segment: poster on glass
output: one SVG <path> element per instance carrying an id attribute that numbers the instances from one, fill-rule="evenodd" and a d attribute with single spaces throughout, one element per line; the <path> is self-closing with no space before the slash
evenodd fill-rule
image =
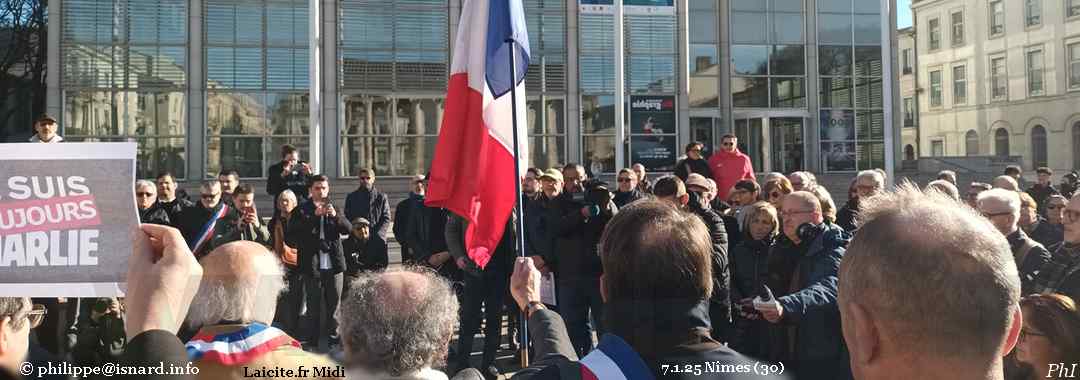
<path id="1" fill-rule="evenodd" d="M 856 139 L 855 132 L 854 111 L 850 110 L 821 110 L 821 134 L 820 139 L 823 141 L 848 141 Z"/>
<path id="2" fill-rule="evenodd" d="M 674 170 L 677 149 L 675 136 L 633 136 L 631 140 L 631 159 L 633 163 L 640 163 L 645 166 L 648 171 L 670 171 Z"/>
<path id="3" fill-rule="evenodd" d="M 827 172 L 850 171 L 856 171 L 856 144 L 853 142 L 823 142 L 821 148 L 822 165 Z"/>
<path id="4" fill-rule="evenodd" d="M 673 134 L 677 133 L 676 128 L 675 100 L 673 96 L 630 96 L 630 112 L 631 134 L 636 135 L 652 135 Z"/>

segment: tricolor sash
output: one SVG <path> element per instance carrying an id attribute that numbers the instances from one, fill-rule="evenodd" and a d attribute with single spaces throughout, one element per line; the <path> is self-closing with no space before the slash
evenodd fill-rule
<path id="1" fill-rule="evenodd" d="M 228 210 L 228 205 L 222 202 L 220 209 L 216 212 L 212 214 L 208 222 L 204 226 L 196 239 L 190 247 L 193 253 L 198 254 L 203 246 L 211 240 L 218 220 L 223 217 Z"/>
<path id="2" fill-rule="evenodd" d="M 250 362 L 258 357 L 283 345 L 291 345 L 300 349 L 300 343 L 281 330 L 261 323 L 253 323 L 240 330 L 222 334 L 212 335 L 201 332 L 191 339 L 185 346 L 189 359 L 193 361 L 199 360 L 215 362 L 231 366 L 240 365 Z"/>
<path id="3" fill-rule="evenodd" d="M 641 358 L 623 339 L 611 334 L 605 334 L 601 339 L 598 346 L 581 360 L 579 362 L 581 369 L 581 380 L 654 380 L 653 374 Z"/>

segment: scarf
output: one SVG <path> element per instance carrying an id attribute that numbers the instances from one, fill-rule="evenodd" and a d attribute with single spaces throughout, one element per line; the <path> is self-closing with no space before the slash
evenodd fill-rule
<path id="1" fill-rule="evenodd" d="M 609 379 L 630 380 L 653 380 L 654 376 L 640 356 L 623 339 L 611 334 L 606 334 L 601 337 L 598 346 L 580 361 L 581 375 L 582 380 L 605 380 Z"/>
<path id="2" fill-rule="evenodd" d="M 301 344 L 281 330 L 261 323 L 256 322 L 243 326 L 241 330 L 214 335 L 201 331 L 185 345 L 190 360 L 195 361 L 201 360 L 220 363 L 224 365 L 233 366 L 248 363 L 269 352 L 274 351 L 278 346 L 289 345 L 299 348 Z"/>
<path id="3" fill-rule="evenodd" d="M 1044 294 L 1056 292 L 1065 280 L 1072 275 L 1080 271 L 1080 244 L 1062 243 L 1052 256 L 1052 260 L 1043 265 L 1032 289 L 1036 293 L 1040 293 Z"/>

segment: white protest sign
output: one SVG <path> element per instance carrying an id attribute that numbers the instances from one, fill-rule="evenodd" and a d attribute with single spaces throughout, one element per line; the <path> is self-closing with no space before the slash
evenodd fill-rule
<path id="1" fill-rule="evenodd" d="M 132 250 L 134 233 L 138 233 L 138 215 L 135 209 L 133 189 L 136 149 L 136 143 L 22 143 L 18 144 L 0 144 L 0 296 L 45 297 L 111 297 L 121 295 Z"/>

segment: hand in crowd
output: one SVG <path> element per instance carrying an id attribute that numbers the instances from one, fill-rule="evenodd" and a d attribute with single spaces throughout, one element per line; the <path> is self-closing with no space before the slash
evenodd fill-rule
<path id="1" fill-rule="evenodd" d="M 512 295 L 520 309 L 524 309 L 530 302 L 541 302 L 541 273 L 535 266 L 532 258 L 517 258 L 511 280 L 510 286 Z"/>
<path id="2" fill-rule="evenodd" d="M 448 251 L 442 251 L 444 252 L 439 252 L 432 255 L 428 258 L 428 263 L 434 267 L 438 267 L 444 264 L 448 260 L 450 259 L 450 255 Z"/>
<path id="3" fill-rule="evenodd" d="M 151 330 L 164 330 L 174 333 L 178 331 L 198 288 L 203 271 L 181 235 L 175 228 L 152 224 L 141 224 L 141 233 L 136 233 L 134 250 L 130 258 L 127 278 L 125 330 L 129 339 L 143 332 Z"/>
<path id="4" fill-rule="evenodd" d="M 536 268 L 543 274 L 547 274 L 550 270 L 547 266 L 542 256 L 534 255 L 535 256 L 530 256 Z"/>
<path id="5" fill-rule="evenodd" d="M 305 162 L 301 164 L 301 171 L 306 175 L 310 175 L 313 173 L 313 169 L 311 167 L 309 163 Z"/>
<path id="6" fill-rule="evenodd" d="M 467 262 L 465 258 L 461 257 L 456 259 L 456 264 L 458 268 L 463 270 L 467 267 Z"/>
<path id="7" fill-rule="evenodd" d="M 240 220 L 242 224 L 259 225 L 259 220 L 256 209 L 252 208 L 251 210 L 245 210 Z"/>
<path id="8" fill-rule="evenodd" d="M 756 303 L 754 306 L 757 311 L 759 311 L 764 319 L 772 323 L 778 323 L 782 318 L 784 310 L 778 301 L 774 300 L 773 301 L 761 303 Z"/>
<path id="9" fill-rule="evenodd" d="M 761 318 L 761 314 L 754 309 L 753 304 L 753 298 L 744 298 L 741 300 L 739 300 L 737 305 L 734 305 L 742 317 L 751 320 L 756 320 Z"/>

